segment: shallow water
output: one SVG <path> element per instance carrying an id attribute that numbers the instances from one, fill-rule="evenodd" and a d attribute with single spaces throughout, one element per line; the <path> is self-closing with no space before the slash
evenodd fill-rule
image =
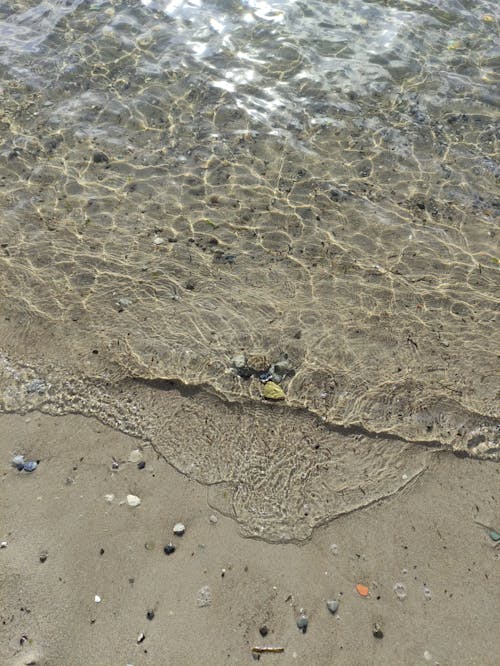
<path id="1" fill-rule="evenodd" d="M 0 271 L 3 409 L 85 413 L 151 441 L 161 455 L 183 472 L 211 486 L 211 502 L 240 521 L 244 533 L 273 540 L 303 539 L 316 525 L 398 491 L 424 470 L 433 451 L 445 449 L 476 457 L 498 460 L 498 226 L 498 11 L 494 2 L 263 2 L 256 0 L 233 2 L 56 2 L 0 2 Z M 233 359 L 243 353 L 247 365 L 259 371 L 280 360 L 286 366 L 283 405 L 263 403 L 258 377 L 240 378 Z"/>

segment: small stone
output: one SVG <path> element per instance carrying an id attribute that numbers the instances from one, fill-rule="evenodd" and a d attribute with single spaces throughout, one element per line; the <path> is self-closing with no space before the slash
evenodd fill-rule
<path id="1" fill-rule="evenodd" d="M 36 470 L 38 466 L 38 462 L 36 461 L 26 461 L 23 465 L 23 470 L 27 472 L 32 472 Z"/>
<path id="2" fill-rule="evenodd" d="M 100 151 L 96 151 L 93 155 L 93 162 L 97 164 L 98 163 L 105 163 L 109 162 L 109 158 L 105 153 Z"/>
<path id="3" fill-rule="evenodd" d="M 153 550 L 155 546 L 154 542 L 146 542 L 145 545 L 145 549 L 149 551 Z"/>
<path id="4" fill-rule="evenodd" d="M 142 452 L 138 449 L 134 449 L 136 450 L 131 451 L 129 455 L 128 460 L 129 462 L 136 463 L 143 459 L 142 458 Z"/>
<path id="5" fill-rule="evenodd" d="M 137 465 L 138 469 L 141 470 L 145 468 L 146 464 L 144 461 L 139 461 Z"/>
<path id="6" fill-rule="evenodd" d="M 374 623 L 372 631 L 373 636 L 378 639 L 382 639 L 384 635 L 382 630 L 379 624 L 378 623 Z"/>
<path id="7" fill-rule="evenodd" d="M 42 551 L 39 556 L 39 560 L 41 563 L 45 563 L 48 557 L 48 555 L 47 551 Z"/>
<path id="8" fill-rule="evenodd" d="M 23 469 L 24 463 L 24 456 L 22 455 L 17 455 L 12 459 L 11 463 L 13 467 L 14 467 L 20 471 Z"/>
<path id="9" fill-rule="evenodd" d="M 142 643 L 145 639 L 146 637 L 144 633 L 142 632 L 141 632 L 138 637 L 137 640 L 137 644 L 138 644 Z"/>
<path id="10" fill-rule="evenodd" d="M 141 503 L 141 499 L 134 495 L 130 494 L 128 495 L 127 496 L 127 504 L 132 507 L 136 507 L 140 505 Z"/>
<path id="11" fill-rule="evenodd" d="M 218 517 L 216 515 L 212 514 L 209 518 L 210 523 L 215 524 L 218 522 Z"/>
<path id="12" fill-rule="evenodd" d="M 166 545 L 163 550 L 166 555 L 170 555 L 174 553 L 176 549 L 176 547 L 171 543 L 170 543 Z"/>
<path id="13" fill-rule="evenodd" d="M 403 600 L 407 597 L 406 589 L 403 583 L 399 582 L 397 582 L 394 586 L 394 591 L 399 600 Z"/>
<path id="14" fill-rule="evenodd" d="M 173 530 L 173 531 L 176 536 L 180 536 L 184 535 L 185 531 L 185 526 L 184 524 L 179 522 L 180 523 L 175 524 Z"/>
<path id="15" fill-rule="evenodd" d="M 259 632 L 262 637 L 266 637 L 268 635 L 269 631 L 267 626 L 265 625 L 264 625 L 259 628 Z"/>
<path id="16" fill-rule="evenodd" d="M 188 290 L 193 291 L 195 288 L 195 284 L 193 280 L 188 280 L 186 283 L 185 288 Z"/>
<path id="17" fill-rule="evenodd" d="M 326 603 L 328 610 L 333 614 L 335 614 L 339 607 L 339 601 L 337 600 L 328 600 Z"/>
<path id="18" fill-rule="evenodd" d="M 496 542 L 500 541 L 500 533 L 495 530 L 491 529 L 488 532 L 489 538 L 495 542 Z"/>
<path id="19" fill-rule="evenodd" d="M 114 499 L 114 494 L 106 494 L 104 497 L 105 501 L 109 503 L 112 503 Z"/>
<path id="20" fill-rule="evenodd" d="M 212 597 L 210 587 L 207 585 L 199 589 L 197 596 L 197 606 L 201 608 L 210 606 L 212 602 Z"/>
<path id="21" fill-rule="evenodd" d="M 153 242 L 155 245 L 159 245 L 164 243 L 166 241 L 161 237 L 158 236 L 154 238 Z"/>
<path id="22" fill-rule="evenodd" d="M 3 541 L 1 542 L 0 543 L 0 549 L 2 549 L 6 548 L 8 544 L 7 541 Z"/>
<path id="23" fill-rule="evenodd" d="M 242 368 L 246 366 L 246 358 L 244 354 L 237 354 L 232 358 L 232 362 L 233 366 L 237 369 Z"/>
<path id="24" fill-rule="evenodd" d="M 148 612 L 147 610 L 146 616 L 149 621 L 153 620 L 155 616 L 155 614 L 153 610 L 149 610 Z"/>
<path id="25" fill-rule="evenodd" d="M 26 386 L 27 393 L 35 393 L 42 394 L 46 392 L 47 386 L 43 380 L 39 379 L 34 379 L 28 383 L 27 388 Z"/>
<path id="26" fill-rule="evenodd" d="M 306 614 L 305 613 L 301 613 L 298 617 L 296 621 L 296 624 L 299 630 L 300 630 L 304 633 L 306 633 L 308 625 L 308 618 Z"/>
<path id="27" fill-rule="evenodd" d="M 424 583 L 423 594 L 424 594 L 424 598 L 429 601 L 432 599 L 432 593 L 429 587 Z"/>
<path id="28" fill-rule="evenodd" d="M 100 603 L 101 601 L 101 597 L 99 595 L 95 595 L 95 599 L 94 597 L 95 603 Z"/>
<path id="29" fill-rule="evenodd" d="M 285 394 L 283 390 L 279 385 L 272 381 L 267 381 L 263 386 L 262 393 L 265 399 L 276 401 L 285 399 Z"/>
<path id="30" fill-rule="evenodd" d="M 336 544 L 331 544 L 330 549 L 331 554 L 336 556 L 337 554 L 338 556 L 338 545 Z"/>

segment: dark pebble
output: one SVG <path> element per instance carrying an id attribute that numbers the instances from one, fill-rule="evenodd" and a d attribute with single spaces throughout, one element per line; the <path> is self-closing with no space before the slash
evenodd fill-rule
<path id="1" fill-rule="evenodd" d="M 93 162 L 96 163 L 105 163 L 109 162 L 109 157 L 104 153 L 100 151 L 96 151 L 93 155 Z"/>
<path id="2" fill-rule="evenodd" d="M 176 548 L 172 543 L 170 543 L 166 545 L 163 550 L 166 555 L 169 555 L 175 552 Z"/>
<path id="3" fill-rule="evenodd" d="M 143 469 L 145 468 L 146 463 L 143 461 L 139 461 L 137 465 L 138 469 L 142 470 Z"/>
<path id="4" fill-rule="evenodd" d="M 152 620 L 154 619 L 155 615 L 154 611 L 150 610 L 149 610 L 146 615 L 147 619 L 151 621 Z"/>
<path id="5" fill-rule="evenodd" d="M 39 561 L 42 563 L 45 563 L 48 557 L 48 555 L 46 552 L 42 552 L 39 557 Z"/>
<path id="6" fill-rule="evenodd" d="M 373 627 L 373 631 L 372 632 L 374 637 L 378 639 L 382 639 L 384 635 L 382 630 L 378 623 L 375 623 Z"/>
<path id="7" fill-rule="evenodd" d="M 268 635 L 269 631 L 266 625 L 264 625 L 259 628 L 259 632 L 262 637 L 264 637 Z"/>

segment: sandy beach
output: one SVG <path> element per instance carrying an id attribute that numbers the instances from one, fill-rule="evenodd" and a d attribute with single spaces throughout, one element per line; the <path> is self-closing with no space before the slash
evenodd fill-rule
<path id="1" fill-rule="evenodd" d="M 140 441 L 114 431 L 93 419 L 76 416 L 53 417 L 36 413 L 0 416 L 2 475 L 1 506 L 1 664 L 136 666 L 148 665 L 249 664 L 258 659 L 262 664 L 498 664 L 500 601 L 500 552 L 479 522 L 498 527 L 500 466 L 437 453 L 428 471 L 402 493 L 316 529 L 307 543 L 277 545 L 240 537 L 236 522 L 214 511 L 207 502 L 207 488 L 187 479 Z M 13 455 L 21 453 L 40 462 L 34 473 L 19 472 L 9 464 Z M 254 647 L 280 647 L 282 653 L 251 653 Z M 305 634 L 295 624 L 301 611 L 308 617 Z M 174 536 L 172 527 L 180 521 L 187 527 L 184 536 Z M 128 494 L 141 498 L 140 506 L 127 505 Z M 327 600 L 339 600 L 335 615 L 326 607 Z M 365 584 L 370 594 L 363 599 L 355 585 Z M 164 546 L 173 543 L 176 551 L 166 556 Z"/>

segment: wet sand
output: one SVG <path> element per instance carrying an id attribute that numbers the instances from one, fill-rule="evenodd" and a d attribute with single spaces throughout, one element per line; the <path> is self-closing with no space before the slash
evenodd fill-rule
<path id="1" fill-rule="evenodd" d="M 251 664 L 253 646 L 281 646 L 284 653 L 261 655 L 261 664 L 497 664 L 500 645 L 497 622 L 500 615 L 500 552 L 475 520 L 498 526 L 500 466 L 496 463 L 459 459 L 447 453 L 436 454 L 427 472 L 400 494 L 315 530 L 312 539 L 302 545 L 277 545 L 240 537 L 236 522 L 217 513 L 217 523 L 209 519 L 216 513 L 207 503 L 207 489 L 174 470 L 148 446 L 143 446 L 144 470 L 127 461 L 132 450 L 143 447 L 140 441 L 112 430 L 92 419 L 78 416 L 49 417 L 36 412 L 25 415 L 0 415 L 2 476 L 0 538 L 8 544 L 0 550 L 2 578 L 0 664 L 74 665 Z M 42 461 L 34 473 L 19 472 L 8 465 L 16 452 Z M 209 585 L 212 604 L 201 608 L 196 602 L 199 589 Z M 310 620 L 305 635 L 294 624 L 302 607 Z M 175 538 L 171 528 L 180 520 L 187 526 L 185 536 Z M 327 599 L 339 599 L 339 609 L 334 616 L 325 608 Z M 393 589 L 397 582 L 405 584 L 407 597 L 399 601 Z M 369 586 L 369 598 L 361 598 L 354 588 L 358 582 Z M 124 501 L 129 493 L 141 498 L 140 506 L 132 508 Z M 166 557 L 162 548 L 172 540 L 176 552 Z M 374 623 L 379 624 L 384 638 L 372 636 Z M 258 630 L 265 624 L 270 632 L 263 639 Z M 112 470 L 113 458 L 120 462 L 118 470 Z M 112 503 L 104 496 L 114 494 Z"/>

